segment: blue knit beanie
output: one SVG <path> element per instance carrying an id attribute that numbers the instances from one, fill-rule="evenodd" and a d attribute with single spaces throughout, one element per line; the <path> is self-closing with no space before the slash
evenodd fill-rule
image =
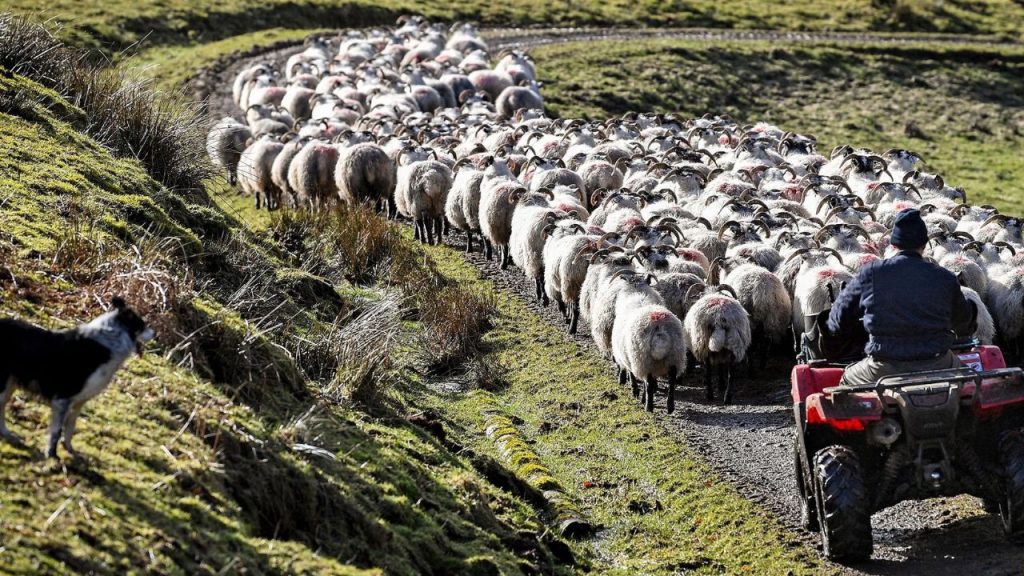
<path id="1" fill-rule="evenodd" d="M 928 242 L 928 231 L 918 209 L 908 208 L 901 211 L 896 215 L 891 236 L 891 244 L 902 250 L 914 250 L 920 248 Z"/>

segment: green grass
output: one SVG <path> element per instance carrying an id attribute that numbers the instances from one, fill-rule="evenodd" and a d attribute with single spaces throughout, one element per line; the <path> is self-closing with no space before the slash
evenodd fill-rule
<path id="1" fill-rule="evenodd" d="M 1024 7 L 1012 0 L 988 0 L 973 2 L 956 2 L 900 0 L 826 0 L 722 2 L 711 0 L 680 0 L 669 2 L 657 0 L 610 1 L 578 0 L 496 2 L 473 0 L 454 3 L 431 0 L 353 0 L 222 0 L 5 0 L 3 8 L 53 19 L 67 27 L 64 36 L 76 43 L 114 54 L 130 44 L 142 41 L 147 45 L 207 43 L 249 32 L 278 28 L 348 27 L 391 23 L 401 13 L 419 13 L 442 20 L 472 19 L 488 25 L 634 25 L 821 30 L 933 32 L 1005 35 L 1019 39 Z"/>
<path id="2" fill-rule="evenodd" d="M 1024 197 L 1018 184 L 1024 175 L 1024 50 L 977 47 L 946 48 L 923 44 L 903 47 L 862 45 L 847 46 L 704 43 L 677 41 L 643 41 L 627 43 L 582 43 L 543 47 L 534 50 L 550 111 L 561 116 L 602 118 L 630 111 L 676 112 L 687 118 L 708 113 L 729 113 L 742 122 L 769 121 L 789 130 L 816 135 L 824 155 L 836 144 L 848 143 L 881 151 L 891 147 L 903 147 L 917 151 L 927 160 L 929 170 L 945 174 L 947 182 L 964 186 L 972 203 L 991 203 L 1010 213 L 1024 213 Z M 907 135 L 911 124 L 922 134 Z"/>

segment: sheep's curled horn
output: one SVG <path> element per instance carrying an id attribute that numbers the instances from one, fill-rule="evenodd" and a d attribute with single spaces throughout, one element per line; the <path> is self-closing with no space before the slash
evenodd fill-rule
<path id="1" fill-rule="evenodd" d="M 698 294 L 702 293 L 706 290 L 707 286 L 702 282 L 696 282 L 688 288 L 684 296 L 684 302 L 689 302 L 694 296 L 694 294 Z"/>
<path id="2" fill-rule="evenodd" d="M 738 300 L 738 296 L 735 290 L 730 286 L 726 284 L 720 284 L 715 287 L 714 290 L 721 293 L 724 292 L 728 292 L 733 298 Z"/>
<path id="3" fill-rule="evenodd" d="M 725 230 L 729 229 L 734 230 L 740 228 L 740 224 L 735 221 L 731 220 L 726 222 L 719 228 L 717 236 L 720 240 L 723 238 Z"/>

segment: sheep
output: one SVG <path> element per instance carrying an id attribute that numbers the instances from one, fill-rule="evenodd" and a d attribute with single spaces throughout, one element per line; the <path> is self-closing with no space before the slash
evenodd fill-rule
<path id="1" fill-rule="evenodd" d="M 452 185 L 453 177 L 450 167 L 436 160 L 420 160 L 399 167 L 395 192 L 396 205 L 400 213 L 414 220 L 417 239 L 426 244 L 433 244 L 436 231 L 438 244 L 442 242 L 442 226 L 446 197 Z"/>
<path id="2" fill-rule="evenodd" d="M 315 90 L 299 85 L 293 84 L 287 87 L 284 97 L 282 99 L 281 105 L 294 119 L 306 119 L 312 117 L 312 107 L 311 98 L 316 94 Z"/>
<path id="3" fill-rule="evenodd" d="M 835 298 L 853 277 L 849 269 L 842 265 L 829 265 L 822 260 L 805 259 L 796 277 L 792 302 L 794 346 L 799 351 L 802 335 L 813 328 L 815 318 L 822 311 L 830 308 Z M 814 253 L 801 251 L 790 258 L 805 254 L 809 256 Z"/>
<path id="4" fill-rule="evenodd" d="M 564 219 L 553 231 L 543 248 L 542 257 L 544 269 L 543 286 L 548 299 L 555 302 L 568 324 L 567 330 L 570 335 L 576 334 L 580 315 L 580 306 L 579 301 L 582 285 L 585 280 L 589 265 L 588 254 L 596 251 L 602 242 L 601 238 L 586 234 L 586 230 L 580 223 Z"/>
<path id="5" fill-rule="evenodd" d="M 237 182 L 237 171 L 239 160 L 246 147 L 246 142 L 252 137 L 252 133 L 247 126 L 230 117 L 225 117 L 214 125 L 207 137 L 207 151 L 212 163 L 227 171 L 229 185 L 235 186 Z"/>
<path id="6" fill-rule="evenodd" d="M 277 74 L 272 64 L 266 63 L 261 63 L 241 71 L 235 78 L 232 89 L 232 97 L 235 105 L 243 109 L 248 107 L 247 98 L 252 81 L 261 76 L 271 78 Z"/>
<path id="7" fill-rule="evenodd" d="M 679 377 L 685 371 L 687 352 L 683 326 L 678 317 L 663 305 L 660 295 L 650 287 L 649 282 L 656 281 L 652 275 L 645 276 L 626 270 L 614 273 L 613 278 L 619 282 L 628 284 L 628 288 L 623 289 L 616 303 L 615 319 L 612 331 L 612 351 L 615 362 L 630 380 L 634 396 L 638 396 L 638 381 L 644 381 L 643 405 L 648 412 L 653 411 L 658 378 L 668 378 L 667 413 L 672 414 L 675 406 L 675 392 Z"/>
<path id="8" fill-rule="evenodd" d="M 589 326 L 593 326 L 592 305 L 609 274 L 618 270 L 632 267 L 632 257 L 620 246 L 609 244 L 609 245 L 601 247 L 588 258 L 589 265 L 580 289 L 579 302 L 580 316 Z M 618 235 L 613 233 L 604 235 L 602 239 L 606 242 Z"/>
<path id="9" fill-rule="evenodd" d="M 973 335 L 981 344 L 986 345 L 992 344 L 995 338 L 996 330 L 995 322 L 992 316 L 980 295 L 974 290 L 966 286 L 961 285 L 961 290 L 965 298 L 974 304 L 977 311 L 976 320 L 976 329 Z"/>
<path id="10" fill-rule="evenodd" d="M 468 74 L 469 79 L 475 89 L 486 93 L 492 102 L 496 101 L 504 90 L 514 85 L 512 77 L 505 73 L 500 71 L 490 70 L 476 70 Z"/>
<path id="11" fill-rule="evenodd" d="M 759 368 L 763 370 L 767 364 L 768 355 L 771 344 L 781 342 L 791 325 L 792 311 L 792 302 L 789 294 L 779 277 L 758 265 L 735 258 L 725 258 L 712 263 L 709 281 L 713 283 L 724 283 L 734 288 L 737 298 L 750 315 L 754 349 L 750 353 L 750 372 L 753 377 L 755 355 L 759 363 Z M 715 272 L 718 267 L 725 271 L 721 278 L 717 278 Z"/>
<path id="12" fill-rule="evenodd" d="M 315 210 L 328 208 L 337 196 L 337 187 L 334 174 L 339 155 L 338 148 L 326 141 L 314 140 L 305 145 L 294 157 L 288 166 L 288 186 L 295 195 L 298 204 L 310 207 Z"/>
<path id="13" fill-rule="evenodd" d="M 484 172 L 484 177 L 481 183 L 479 208 L 481 233 L 485 241 L 485 255 L 490 260 L 494 251 L 498 251 L 498 257 L 501 269 L 506 269 L 511 260 L 508 244 L 511 233 L 511 223 L 514 205 L 511 199 L 513 192 L 526 189 L 512 176 L 504 159 L 493 158 L 490 165 Z"/>
<path id="14" fill-rule="evenodd" d="M 552 209 L 542 195 L 516 193 L 511 199 L 518 202 L 512 217 L 509 244 L 512 261 L 523 270 L 524 274 L 535 283 L 535 297 L 546 307 L 549 302 L 543 286 L 543 272 L 542 251 L 548 235 L 556 222 L 568 216 L 565 212 Z"/>
<path id="15" fill-rule="evenodd" d="M 714 401 L 715 395 L 712 373 L 717 372 L 717 387 L 724 404 L 731 404 L 733 399 L 732 366 L 743 361 L 751 343 L 751 331 L 748 313 L 736 297 L 735 291 L 727 285 L 718 286 L 708 292 L 708 287 L 702 284 L 693 286 L 686 298 L 687 302 L 698 293 L 707 292 L 689 307 L 684 324 L 691 352 L 704 366 L 704 379 L 707 401 Z"/>
<path id="16" fill-rule="evenodd" d="M 260 209 L 264 204 L 269 210 L 278 207 L 281 196 L 281 190 L 273 181 L 271 177 L 271 171 L 274 161 L 285 145 L 269 134 L 255 141 L 241 154 L 237 169 L 239 189 L 244 193 L 252 194 L 255 198 L 256 208 Z"/>
<path id="17" fill-rule="evenodd" d="M 595 276 L 591 287 L 593 291 L 589 308 L 589 321 L 592 339 L 600 352 L 607 357 L 611 355 L 611 345 L 617 300 L 621 291 L 627 288 L 627 284 L 614 281 L 614 274 L 619 273 L 623 267 L 632 270 L 628 257 L 625 267 L 621 265 L 621 259 L 613 254 L 601 265 L 596 266 L 592 264 L 591 269 L 595 270 Z M 586 281 L 583 290 L 587 290 L 586 283 L 591 280 L 589 269 Z"/>
<path id="18" fill-rule="evenodd" d="M 339 199 L 348 205 L 370 202 L 374 203 L 378 210 L 390 215 L 393 211 L 394 196 L 396 185 L 396 168 L 386 153 L 380 146 L 370 143 L 360 143 L 345 148 L 340 152 L 334 173 L 334 178 Z"/>
<path id="19" fill-rule="evenodd" d="M 543 110 L 544 106 L 543 99 L 537 90 L 528 86 L 510 86 L 501 91 L 496 101 L 496 105 L 499 119 L 508 119 L 513 117 L 517 111 L 524 110 Z"/>
<path id="20" fill-rule="evenodd" d="M 481 229 L 480 220 L 480 209 L 481 187 L 484 177 L 484 172 L 475 168 L 475 166 L 463 166 L 456 175 L 451 194 L 461 201 L 461 212 L 465 221 L 467 240 L 466 252 L 472 252 L 473 233 L 480 233 Z"/>
<path id="21" fill-rule="evenodd" d="M 623 186 L 623 175 L 614 165 L 603 158 L 604 155 L 593 154 L 589 159 L 579 166 L 578 173 L 583 180 L 584 186 L 582 190 L 584 194 L 588 210 L 594 210 L 601 201 L 597 194 L 599 190 L 617 190 Z"/>
<path id="22" fill-rule="evenodd" d="M 954 252 L 946 255 L 939 261 L 939 265 L 953 273 L 958 279 L 961 285 L 969 288 L 983 297 L 987 292 L 989 279 L 984 269 L 972 258 L 968 252 Z"/>
<path id="23" fill-rule="evenodd" d="M 997 275 L 990 278 L 987 300 L 989 310 L 994 318 L 1001 347 L 1008 358 L 1015 362 L 1020 362 L 1024 349 L 1024 339 L 1021 334 L 1024 330 L 1024 268 L 1018 267 L 1006 269 Z"/>
<path id="24" fill-rule="evenodd" d="M 281 192 L 281 196 L 282 200 L 287 200 L 290 206 L 295 207 L 299 205 L 295 195 L 295 191 L 291 189 L 288 180 L 288 173 L 291 162 L 295 157 L 309 142 L 312 138 L 300 136 L 287 141 L 280 152 L 274 160 L 271 169 L 271 179 Z"/>

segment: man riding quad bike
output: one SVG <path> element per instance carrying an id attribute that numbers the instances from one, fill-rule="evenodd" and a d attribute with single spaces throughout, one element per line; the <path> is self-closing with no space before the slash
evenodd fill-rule
<path id="1" fill-rule="evenodd" d="M 1000 512 L 1006 533 L 1013 541 L 1024 542 L 1024 381 L 1020 368 L 1006 368 L 999 348 L 962 341 L 973 333 L 976 310 L 964 297 L 953 274 L 922 258 L 928 232 L 916 209 L 898 213 L 891 239 L 900 254 L 865 267 L 838 296 L 831 310 L 820 312 L 791 378 L 797 432 L 793 456 L 805 528 L 820 531 L 826 556 L 833 560 L 854 561 L 869 559 L 873 548 L 871 514 L 904 500 L 969 494 L 982 498 L 987 510 Z M 856 350 L 867 356 L 852 363 Z"/>

